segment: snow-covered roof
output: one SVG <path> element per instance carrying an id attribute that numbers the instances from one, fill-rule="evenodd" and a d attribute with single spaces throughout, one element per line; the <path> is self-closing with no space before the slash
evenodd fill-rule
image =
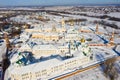
<path id="1" fill-rule="evenodd" d="M 119 44 L 116 48 L 116 51 L 120 52 L 120 46 Z"/>
<path id="2" fill-rule="evenodd" d="M 63 64 L 72 60 L 77 60 L 75 59 L 81 58 L 82 60 L 83 56 L 80 55 L 78 56 L 64 60 L 56 58 L 50 59 L 49 60 L 36 63 L 30 65 L 18 67 L 19 68 L 15 68 L 11 70 L 11 74 L 24 74 L 30 72 L 36 72 L 41 70 L 48 69 L 52 67 L 54 67 L 58 65 Z M 77 52 L 76 54 L 78 54 Z M 49 67 L 48 68 L 48 66 L 49 66 Z"/>
<path id="3" fill-rule="evenodd" d="M 66 32 L 69 34 L 74 33 L 74 34 L 78 34 L 78 30 L 72 29 L 70 29 Z"/>
<path id="4" fill-rule="evenodd" d="M 25 44 L 22 44 L 21 48 L 20 46 L 20 50 L 23 49 L 31 49 L 31 48 L 26 42 Z"/>
<path id="5" fill-rule="evenodd" d="M 51 45 L 35 45 L 33 48 L 33 50 L 39 50 L 37 49 L 42 50 L 53 50 L 57 49 L 55 46 Z"/>
<path id="6" fill-rule="evenodd" d="M 49 60 L 37 63 L 32 64 L 27 66 L 22 66 L 18 68 L 12 70 L 11 73 L 16 74 L 24 74 L 30 72 L 38 72 L 36 71 L 40 70 L 38 71 L 43 70 L 47 68 L 48 68 L 48 66 L 52 67 L 53 66 L 61 62 L 57 59 L 51 59 Z"/>
<path id="7" fill-rule="evenodd" d="M 58 36 L 60 34 L 56 33 L 49 33 L 41 32 L 43 33 L 38 32 L 35 32 L 31 34 L 34 35 L 40 35 L 53 36 Z"/>

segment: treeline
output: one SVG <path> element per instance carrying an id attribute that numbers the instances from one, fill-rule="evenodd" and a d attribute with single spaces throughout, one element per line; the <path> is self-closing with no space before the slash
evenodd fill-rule
<path id="1" fill-rule="evenodd" d="M 71 13 L 74 15 L 78 15 L 90 17 L 98 18 L 103 19 L 107 19 L 113 21 L 120 21 L 120 18 L 112 17 L 107 15 L 97 16 L 90 15 L 83 13 Z"/>
<path id="2" fill-rule="evenodd" d="M 120 29 L 120 27 L 114 23 L 109 23 L 105 21 L 101 20 L 102 21 L 94 21 L 96 24 L 96 22 L 102 25 L 112 27 L 110 28 Z"/>

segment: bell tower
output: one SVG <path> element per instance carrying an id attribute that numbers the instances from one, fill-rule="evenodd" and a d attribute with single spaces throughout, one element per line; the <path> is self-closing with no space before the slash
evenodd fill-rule
<path id="1" fill-rule="evenodd" d="M 72 26 L 73 28 L 74 24 L 73 18 L 70 22 L 70 26 Z"/>
<path id="2" fill-rule="evenodd" d="M 109 41 L 109 43 L 112 47 L 114 44 L 114 29 L 111 36 L 111 37 Z"/>
<path id="3" fill-rule="evenodd" d="M 10 43 L 9 38 L 7 34 L 8 33 L 4 33 L 4 38 L 6 42 L 6 47 L 9 48 L 10 48 Z"/>
<path id="4" fill-rule="evenodd" d="M 98 25 L 97 23 L 95 33 L 98 33 L 98 28 L 99 30 Z"/>
<path id="5" fill-rule="evenodd" d="M 62 28 L 66 27 L 65 26 L 65 22 L 64 17 L 62 17 L 61 24 Z"/>
<path id="6" fill-rule="evenodd" d="M 56 32 L 57 31 L 55 25 L 53 25 L 52 28 L 52 32 Z"/>

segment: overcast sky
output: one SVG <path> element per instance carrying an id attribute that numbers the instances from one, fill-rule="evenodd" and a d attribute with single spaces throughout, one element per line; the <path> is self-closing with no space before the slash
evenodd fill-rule
<path id="1" fill-rule="evenodd" d="M 63 5 L 76 4 L 91 4 L 89 3 L 96 4 L 104 4 L 108 3 L 106 4 L 111 3 L 120 3 L 120 0 L 0 0 L 0 6 L 18 6 L 31 5 Z"/>

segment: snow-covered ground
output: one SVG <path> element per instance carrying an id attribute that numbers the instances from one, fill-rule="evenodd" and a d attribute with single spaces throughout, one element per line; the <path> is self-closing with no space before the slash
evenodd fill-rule
<path id="1" fill-rule="evenodd" d="M 73 29 L 73 31 L 77 30 L 77 32 L 79 32 L 79 38 L 82 38 L 83 35 L 85 39 L 87 39 L 91 38 L 93 40 L 89 42 L 84 43 L 87 44 L 104 44 L 104 40 L 109 41 L 109 40 L 111 36 L 111 32 L 113 32 L 113 28 L 111 28 L 106 26 L 105 27 L 102 25 L 98 25 L 99 27 L 99 32 L 104 33 L 102 34 L 96 34 L 95 32 L 96 28 L 96 24 L 90 23 L 92 22 L 96 21 L 94 20 L 100 21 L 102 20 L 108 22 L 108 23 L 112 23 L 116 24 L 120 29 L 120 22 L 116 21 L 111 21 L 107 19 L 102 19 L 93 17 L 89 17 L 80 15 L 77 15 L 62 13 L 59 14 L 66 16 L 64 18 L 65 20 L 74 19 L 87 19 L 87 22 L 85 22 L 85 25 L 77 25 L 71 26 L 67 24 L 65 24 L 66 32 L 60 34 L 63 36 L 67 36 L 65 35 L 68 34 L 69 30 Z M 11 17 L 10 20 L 18 22 L 24 22 L 29 24 L 35 28 L 33 29 L 42 29 L 44 32 L 44 29 L 50 29 L 52 30 L 53 25 L 55 25 L 56 28 L 61 28 L 61 22 L 62 16 L 60 16 L 48 14 L 44 15 L 46 16 L 51 19 L 50 20 L 50 21 L 45 22 L 38 20 L 34 19 L 30 19 L 31 16 L 38 17 L 38 15 L 34 15 L 36 14 L 32 15 L 19 15 L 15 17 Z M 90 46 L 92 52 L 90 53 L 93 54 L 93 59 L 89 61 L 90 62 L 82 66 L 83 68 L 94 64 L 112 57 L 117 56 L 118 56 L 117 53 L 112 50 L 112 47 L 102 46 Z M 90 80 L 104 80 L 106 79 L 99 70 L 99 68 L 94 69 L 96 70 L 91 70 L 87 72 L 88 71 L 79 74 L 82 75 L 82 77 L 77 76 L 71 77 L 65 80 L 69 80 L 70 78 L 74 80 L 85 80 L 89 78 L 87 77 L 91 77 Z M 58 42 L 50 41 L 45 41 L 41 39 L 32 39 L 28 37 L 26 41 L 26 42 L 30 43 L 30 41 L 35 42 L 37 46 L 38 45 L 46 45 L 51 44 L 56 47 L 57 46 L 62 45 L 66 46 L 67 44 L 67 43 L 64 38 L 60 39 Z M 60 6 L 56 7 L 46 7 L 45 10 L 62 11 L 66 10 L 70 8 L 74 8 L 72 6 L 70 7 L 63 7 Z M 74 12 L 69 11 L 72 13 L 81 13 L 88 14 L 90 16 L 102 16 L 106 14 L 100 13 L 86 12 L 72 11 Z M 119 29 L 115 29 L 115 32 L 119 32 L 116 34 L 115 35 L 115 40 L 114 38 L 115 44 L 119 44 L 120 42 L 118 41 L 120 40 L 119 36 L 117 36 L 120 31 Z M 107 14 L 108 16 L 120 18 L 120 13 L 114 12 L 115 13 L 111 13 Z M 80 28 L 84 30 L 88 30 L 92 32 L 89 33 L 80 32 L 79 31 Z M 64 72 L 63 72 L 59 74 L 55 74 L 53 77 L 57 76 L 58 75 L 72 71 L 74 70 L 69 70 Z M 12 63 L 8 69 L 8 70 L 12 71 L 13 70 L 14 72 L 14 66 L 11 67 Z M 116 51 L 120 52 L 120 47 L 119 45 L 116 47 Z M 30 10 L 30 8 L 18 8 L 18 10 L 22 10 L 20 9 L 26 10 L 24 9 Z M 25 39 L 25 35 L 24 33 L 23 35 L 23 37 L 18 40 L 17 38 L 16 42 L 17 44 L 17 40 L 20 41 L 20 39 L 24 39 Z M 9 75 L 10 77 L 9 72 L 6 72 L 5 77 L 6 79 Z M 46 67 L 50 65 L 48 64 L 46 64 L 44 63 Z M 53 32 L 51 31 L 51 33 L 47 33 L 46 31 L 46 34 L 50 34 Z M 15 56 L 17 56 L 13 54 L 13 58 Z M 41 65 L 41 68 L 45 66 Z M 22 44 L 19 45 L 22 47 Z M 30 69 L 31 70 L 32 70 L 32 66 Z M 93 74 L 88 74 L 88 73 L 92 73 Z M 16 8 L 13 10 L 17 10 Z M 32 32 L 29 34 L 33 34 Z M 69 34 L 73 34 L 75 33 L 71 33 Z M 26 65 L 24 66 L 28 66 L 30 65 Z M 88 75 L 87 76 L 83 76 L 84 75 Z M 24 32 L 24 30 L 23 29 L 23 34 Z M 24 44 L 25 42 L 25 40 L 24 40 Z M 77 41 L 80 42 L 80 40 Z M 29 69 L 29 68 L 27 69 L 28 71 Z M 61 33 L 56 33 L 59 34 Z M 4 47 L 0 48 L 1 49 Z M 84 54 L 79 54 L 82 55 Z M 104 28 L 106 27 L 106 29 Z M 40 33 L 39 31 L 38 33 Z M 55 32 L 54 34 L 56 34 Z M 22 34 L 20 35 L 22 36 Z M 36 62 L 35 64 L 37 64 Z M 72 50 L 71 51 L 72 53 Z"/>
<path id="2" fill-rule="evenodd" d="M 7 43 L 4 42 L 0 43 L 0 62 L 1 62 L 4 54 L 6 54 L 6 44 Z"/>
<path id="3" fill-rule="evenodd" d="M 113 12 L 106 15 L 113 17 L 120 18 L 120 12 Z"/>
<path id="4" fill-rule="evenodd" d="M 100 67 L 99 67 L 97 68 L 96 68 L 89 70 L 76 74 L 73 76 L 63 79 L 64 80 L 89 80 L 87 79 L 92 80 L 109 80 L 109 78 L 107 76 L 106 78 L 104 74 L 100 69 Z M 120 78 L 120 73 L 118 77 L 116 80 L 119 80 Z"/>

